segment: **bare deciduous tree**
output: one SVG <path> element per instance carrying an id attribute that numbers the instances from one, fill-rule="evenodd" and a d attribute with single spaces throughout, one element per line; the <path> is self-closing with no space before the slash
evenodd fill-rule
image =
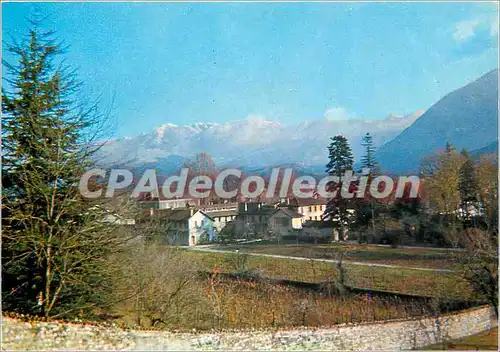
<path id="1" fill-rule="evenodd" d="M 464 231 L 463 235 L 463 239 L 466 249 L 465 253 L 460 253 L 458 257 L 461 263 L 461 274 L 470 284 L 472 288 L 494 308 L 495 313 L 498 318 L 498 239 L 496 234 L 483 230 L 472 228 Z"/>
<path id="2" fill-rule="evenodd" d="M 185 256 L 182 249 L 165 245 L 154 241 L 149 241 L 132 246 L 115 258 L 115 265 L 121 266 L 121 271 L 114 281 L 115 296 L 128 298 L 124 305 L 132 308 L 135 319 L 135 323 L 139 326 L 174 326 L 178 319 L 189 306 L 197 303 L 197 291 L 193 288 L 198 275 L 195 269 L 196 265 Z M 147 319 L 148 324 L 143 320 Z"/>

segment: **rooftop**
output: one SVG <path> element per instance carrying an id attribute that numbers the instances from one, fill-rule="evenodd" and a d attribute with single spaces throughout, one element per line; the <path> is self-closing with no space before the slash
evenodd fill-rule
<path id="1" fill-rule="evenodd" d="M 214 211 L 210 210 L 204 211 L 205 214 L 213 218 L 227 216 L 236 216 L 238 213 L 236 209 L 232 209 L 234 210 L 218 210 Z"/>
<path id="2" fill-rule="evenodd" d="M 299 218 L 303 217 L 303 215 L 289 208 L 279 208 L 275 213 L 281 212 L 287 215 L 291 218 Z"/>
<path id="3" fill-rule="evenodd" d="M 322 198 L 293 198 L 286 201 L 282 202 L 277 205 L 279 207 L 299 207 L 317 205 L 325 205 L 329 202 L 326 199 Z"/>

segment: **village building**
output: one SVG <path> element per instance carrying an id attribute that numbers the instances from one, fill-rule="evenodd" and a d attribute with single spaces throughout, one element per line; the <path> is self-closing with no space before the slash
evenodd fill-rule
<path id="1" fill-rule="evenodd" d="M 236 209 L 229 209 L 227 210 L 205 210 L 204 213 L 211 217 L 214 221 L 214 226 L 216 230 L 217 233 L 221 232 L 224 227 L 235 220 L 238 213 Z"/>
<path id="2" fill-rule="evenodd" d="M 237 212 L 238 207 L 238 203 L 233 202 L 230 202 L 226 203 L 212 203 L 204 204 L 197 206 L 198 209 L 203 211 L 207 213 L 208 212 L 216 211 L 233 210 Z"/>
<path id="3" fill-rule="evenodd" d="M 292 209 L 282 207 L 284 208 L 278 208 L 269 218 L 269 230 L 273 233 L 279 235 L 284 236 L 288 234 L 294 230 L 302 230 L 302 221 L 303 215 L 299 213 Z"/>
<path id="4" fill-rule="evenodd" d="M 286 198 L 281 201 L 277 206 L 279 208 L 288 208 L 294 210 L 302 215 L 301 222 L 311 221 L 323 221 L 323 215 L 326 209 L 327 200 L 322 198 Z"/>
<path id="5" fill-rule="evenodd" d="M 164 235 L 164 241 L 171 245 L 194 246 L 202 243 L 211 242 L 215 239 L 216 231 L 214 223 L 214 219 L 202 211 L 197 210 L 193 207 L 184 207 L 186 208 L 164 209 L 157 210 L 153 209 L 148 210 L 146 217 L 143 217 L 143 221 L 154 221 L 156 226 L 159 226 L 160 234 Z"/>
<path id="6" fill-rule="evenodd" d="M 194 206 L 198 204 L 198 202 L 196 199 L 186 198 L 171 198 L 157 197 L 153 198 L 146 196 L 139 198 L 139 205 L 144 209 L 171 209 L 184 208 L 190 206 Z"/>
<path id="7" fill-rule="evenodd" d="M 248 238 L 250 237 L 261 236 L 265 237 L 269 230 L 268 228 L 270 215 L 276 211 L 276 207 L 259 202 L 243 202 L 238 204 L 238 213 L 235 219 L 236 223 L 236 232 L 242 236 Z"/>

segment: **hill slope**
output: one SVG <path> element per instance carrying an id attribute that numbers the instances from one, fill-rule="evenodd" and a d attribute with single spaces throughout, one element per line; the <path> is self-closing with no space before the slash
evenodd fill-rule
<path id="1" fill-rule="evenodd" d="M 498 140 L 498 68 L 489 72 L 470 84 L 450 93 L 440 100 L 424 113 L 418 119 L 395 138 L 381 147 L 378 152 L 378 159 L 383 169 L 387 171 L 396 173 L 415 172 L 419 169 L 421 159 L 425 156 L 444 147 L 447 141 L 451 143 L 459 150 L 463 148 L 470 150 L 480 149 Z"/>

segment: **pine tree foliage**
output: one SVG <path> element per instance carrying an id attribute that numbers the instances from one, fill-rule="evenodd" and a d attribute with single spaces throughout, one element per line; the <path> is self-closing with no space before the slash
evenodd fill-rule
<path id="1" fill-rule="evenodd" d="M 352 170 L 354 161 L 353 160 L 352 152 L 349 144 L 347 138 L 341 135 L 338 135 L 330 139 L 333 140 L 328 147 L 329 155 L 329 160 L 326 171 L 330 176 L 336 176 L 341 177 L 346 170 Z"/>
<path id="2" fill-rule="evenodd" d="M 445 147 L 445 153 L 448 154 L 452 153 L 452 152 L 456 151 L 455 147 L 448 141 L 447 140 Z"/>
<path id="3" fill-rule="evenodd" d="M 362 169 L 369 169 L 369 179 L 368 183 L 369 185 L 374 177 L 379 174 L 379 167 L 377 162 L 375 156 L 376 149 L 373 142 L 373 138 L 370 133 L 366 133 L 362 140 L 362 145 L 364 149 L 364 154 L 361 159 Z M 369 219 L 371 224 L 372 235 L 375 236 L 375 200 L 369 194 L 369 205 L 364 204 L 360 204 L 357 210 L 357 216 L 356 216 L 358 224 L 362 226 L 367 224 Z"/>
<path id="4" fill-rule="evenodd" d="M 352 217 L 349 211 L 352 207 L 352 200 L 342 197 L 341 192 L 342 186 L 342 178 L 346 171 L 352 171 L 354 162 L 352 152 L 349 144 L 347 138 L 341 135 L 338 135 L 330 139 L 332 140 L 328 147 L 329 155 L 329 161 L 326 167 L 326 170 L 330 176 L 334 176 L 338 177 L 340 181 L 337 183 L 331 183 L 327 185 L 327 190 L 330 192 L 336 192 L 336 196 L 328 200 L 324 214 L 324 218 L 335 222 L 340 228 L 345 229 L 352 221 Z M 347 185 L 344 187 L 349 187 L 351 191 L 354 191 L 354 185 Z"/>
<path id="5" fill-rule="evenodd" d="M 370 169 L 370 174 L 373 175 L 378 173 L 378 164 L 375 158 L 376 149 L 373 142 L 373 138 L 370 133 L 366 133 L 362 140 L 362 145 L 364 149 L 364 154 L 361 159 L 362 168 L 366 168 Z"/>
<path id="6" fill-rule="evenodd" d="M 52 39 L 52 33 L 40 30 L 34 22 L 26 42 L 10 46 L 9 50 L 17 59 L 17 63 L 3 62 L 6 71 L 2 96 L 2 145 L 3 149 L 2 172 L 2 255 L 3 259 L 2 282 L 2 304 L 4 310 L 49 316 L 64 316 L 96 307 L 103 303 L 108 285 L 104 262 L 106 255 L 125 239 L 114 236 L 116 228 L 103 220 L 108 211 L 100 201 L 90 201 L 81 197 L 78 187 L 80 177 L 92 164 L 91 157 L 97 148 L 95 142 L 100 136 L 95 132 L 103 129 L 104 117 L 94 104 L 81 103 L 79 91 L 80 85 L 73 73 L 64 67 L 59 57 L 62 51 L 60 45 Z"/>

